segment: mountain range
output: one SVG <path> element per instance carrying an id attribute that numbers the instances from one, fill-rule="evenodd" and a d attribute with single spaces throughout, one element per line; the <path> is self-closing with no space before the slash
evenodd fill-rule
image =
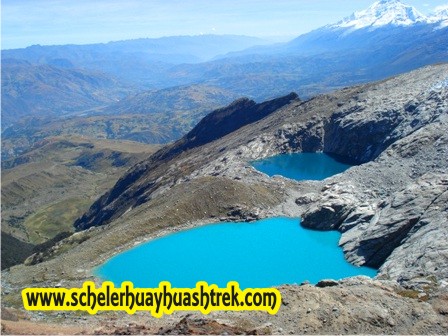
<path id="1" fill-rule="evenodd" d="M 422 23 L 426 23 L 426 24 L 440 21 L 444 19 L 443 13 L 435 13 L 429 17 L 427 17 L 418 11 L 414 7 L 403 4 L 400 0 L 382 0 L 376 2 L 366 10 L 357 12 L 337 23 L 329 26 L 331 28 L 345 28 L 354 29 L 369 28 L 374 29 L 385 26 L 409 26 Z"/>
<path id="2" fill-rule="evenodd" d="M 182 73 L 192 73 L 196 81 L 210 82 L 230 90 L 241 89 L 245 95 L 265 100 L 271 94 L 279 95 L 293 90 L 301 96 L 307 97 L 333 89 L 357 83 L 385 78 L 429 64 L 448 60 L 448 37 L 446 23 L 446 10 L 429 17 L 420 14 L 416 9 L 397 0 L 376 1 L 372 6 L 334 24 L 330 24 L 297 37 L 290 42 L 269 46 L 255 47 L 239 52 L 229 54 L 219 60 L 202 65 L 182 65 L 170 70 L 170 74 L 174 80 L 186 78 L 176 75 Z"/>
<path id="3" fill-rule="evenodd" d="M 267 44 L 265 40 L 253 37 L 226 35 L 222 36 L 210 35 L 201 35 L 199 36 L 179 36 L 130 40 L 88 45 L 74 45 L 46 46 L 34 45 L 26 48 L 18 49 L 2 50 L 2 59 L 14 58 L 27 61 L 34 64 L 44 64 L 66 68 L 78 68 L 98 71 L 109 74 L 128 84 L 132 83 L 144 88 L 156 88 L 159 81 L 163 80 L 163 74 L 167 69 L 176 64 L 205 62 L 217 56 L 233 51 L 242 50 L 254 45 Z"/>
<path id="4" fill-rule="evenodd" d="M 243 96 L 260 101 L 295 91 L 303 99 L 344 87 L 385 78 L 429 64 L 448 61 L 447 10 L 442 10 L 428 18 L 415 9 L 396 0 L 376 2 L 370 7 L 338 22 L 322 27 L 282 44 L 267 45 L 265 40 L 241 36 L 192 36 L 133 40 L 90 45 L 38 46 L 2 51 L 2 159 L 8 159 L 32 149 L 35 144 L 49 136 L 70 135 L 115 139 L 125 139 L 150 143 L 165 143 L 176 140 L 191 130 L 197 122 L 209 112 Z"/>
<path id="5" fill-rule="evenodd" d="M 436 31 L 445 27 L 448 19 L 448 9 L 441 9 L 428 16 L 426 16 L 413 7 L 405 4 L 398 0 L 381 0 L 374 3 L 367 9 L 357 12 L 335 23 L 327 25 L 300 36 L 286 43 L 278 44 L 271 46 L 257 46 L 238 52 L 231 53 L 225 56 L 235 56 L 255 54 L 288 54 L 307 55 L 339 49 L 353 48 L 354 49 L 361 49 L 364 45 L 373 43 L 356 37 L 362 35 L 364 36 L 387 35 L 383 32 L 392 31 L 401 31 L 403 38 L 406 32 L 411 32 L 405 28 L 421 28 L 424 26 L 430 27 L 432 32 Z M 413 41 L 412 35 L 408 35 L 406 40 Z"/>
<path id="6" fill-rule="evenodd" d="M 336 23 L 327 25 L 282 44 L 267 45 L 264 40 L 241 36 L 199 36 L 133 40 L 83 46 L 72 45 L 60 46 L 32 46 L 27 48 L 2 51 L 2 120 L 2 130 L 6 141 L 23 144 L 19 149 L 10 148 L 9 152 L 21 153 L 44 135 L 59 135 L 53 131 L 59 129 L 60 117 L 75 117 L 92 132 L 89 136 L 96 135 L 157 143 L 172 141 L 186 133 L 208 112 L 229 103 L 235 98 L 244 96 L 260 101 L 295 91 L 302 99 L 343 87 L 385 78 L 430 64 L 448 61 L 447 9 L 442 10 L 428 17 L 398 0 L 383 0 Z M 133 126 L 121 128 L 112 132 L 105 122 L 98 123 L 98 117 L 120 119 L 127 124 L 136 113 L 154 127 L 163 129 L 161 137 L 157 132 L 142 133 Z M 26 132 L 26 141 L 15 141 L 8 135 L 13 134 L 15 139 L 21 138 L 20 129 Z M 23 117 L 34 117 L 27 121 Z"/>
<path id="7" fill-rule="evenodd" d="M 441 59 L 445 59 L 446 27 L 447 14 L 445 9 L 428 17 L 397 0 L 383 0 L 376 2 L 370 7 L 338 22 L 302 35 L 287 43 L 261 47 L 252 47 L 267 43 L 260 39 L 241 36 L 215 36 L 211 35 L 186 37 L 173 37 L 157 39 L 142 39 L 81 46 L 74 45 L 60 46 L 32 46 L 27 48 L 2 51 L 2 59 L 14 58 L 28 61 L 34 64 L 45 64 L 58 66 L 91 69 L 108 73 L 122 80 L 147 88 L 159 88 L 196 83 L 217 82 L 224 87 L 230 88 L 233 76 L 243 76 L 244 82 L 233 84 L 239 93 L 257 97 L 254 81 L 263 89 L 267 85 L 272 89 L 267 77 L 275 79 L 273 74 L 269 75 L 268 69 L 274 65 L 273 72 L 284 76 L 285 81 L 289 81 L 288 89 L 297 91 L 301 95 L 300 88 L 308 80 L 317 83 L 316 73 L 311 70 L 306 56 L 320 54 L 314 67 L 325 60 L 326 54 L 335 54 L 336 51 L 345 53 L 326 60 L 334 63 L 331 70 L 343 72 L 342 76 L 347 76 L 346 72 L 338 67 L 339 63 L 348 63 L 359 59 L 358 53 L 364 54 L 367 59 L 375 55 L 377 68 L 381 67 L 387 59 L 376 56 L 378 51 L 396 45 L 386 56 L 398 59 L 402 54 L 412 50 L 416 51 L 415 59 L 429 52 Z M 416 60 L 398 60 L 404 64 L 395 71 L 402 72 L 423 65 L 429 60 L 422 61 L 416 67 L 412 62 Z M 283 67 L 280 66 L 282 56 L 292 55 L 304 57 L 288 59 Z M 276 55 L 276 58 L 259 58 L 260 55 Z M 347 84 L 333 79 L 334 84 L 341 86 Z M 383 75 L 394 75 L 393 70 L 387 70 Z M 218 76 L 225 70 L 227 77 Z M 258 98 L 267 98 L 265 93 Z M 209 61 L 215 57 L 220 61 Z M 362 66 L 367 60 L 360 60 Z M 372 66 L 371 60 L 365 66 Z M 250 56 L 245 58 L 236 56 Z"/>

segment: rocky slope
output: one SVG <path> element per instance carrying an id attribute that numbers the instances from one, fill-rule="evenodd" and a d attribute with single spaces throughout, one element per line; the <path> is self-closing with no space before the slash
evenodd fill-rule
<path id="1" fill-rule="evenodd" d="M 297 94 L 291 94 L 284 97 L 258 104 L 248 99 L 240 99 L 225 108 L 217 110 L 205 117 L 196 127 L 180 140 L 162 149 L 149 159 L 137 165 L 126 175 L 119 180 L 113 189 L 99 199 L 82 218 L 76 221 L 74 225 L 78 229 L 85 229 L 93 226 L 102 225 L 118 217 L 129 209 L 144 203 L 153 198 L 153 193 L 170 185 L 175 181 L 192 172 L 205 158 L 196 161 L 191 159 L 187 153 L 188 164 L 179 164 L 178 160 L 185 155 L 188 149 L 196 149 L 248 124 L 261 119 L 297 98 Z"/>
<path id="2" fill-rule="evenodd" d="M 434 275 L 439 279 L 446 279 L 448 260 L 447 247 L 444 238 L 448 232 L 446 197 L 448 188 L 447 171 L 448 138 L 447 65 L 438 65 L 425 68 L 381 82 L 343 90 L 302 102 L 293 95 L 287 96 L 274 105 L 275 114 L 270 111 L 252 119 L 253 123 L 233 126 L 236 131 L 226 135 L 226 125 L 243 120 L 241 110 L 247 111 L 247 115 L 253 115 L 253 104 L 244 99 L 231 105 L 225 112 L 219 110 L 205 118 L 184 138 L 157 153 L 121 179 L 113 189 L 93 205 L 89 212 L 75 223 L 78 229 L 106 223 L 128 210 L 148 201 L 170 186 L 207 175 L 252 181 L 259 180 L 273 183 L 247 165 L 248 161 L 284 152 L 321 151 L 347 159 L 359 165 L 342 174 L 318 183 L 295 183 L 291 190 L 298 193 L 297 208 L 290 211 L 302 216 L 304 226 L 324 230 L 337 229 L 343 233 L 340 243 L 351 263 L 381 267 L 380 276 L 406 279 L 425 275 Z M 309 189 L 305 196 L 300 190 L 305 188 Z M 228 119 L 219 117 L 228 114 Z"/>
<path id="3" fill-rule="evenodd" d="M 156 151 L 157 147 L 128 141 L 97 140 L 85 138 L 54 137 L 45 139 L 31 151 L 14 159 L 2 161 L 2 191 L 2 230 L 1 235 L 2 269 L 21 263 L 37 249 L 35 245 L 44 244 L 39 249 L 51 246 L 74 231 L 72 224 L 73 220 L 86 211 L 92 202 L 111 187 L 114 183 L 127 169 Z"/>

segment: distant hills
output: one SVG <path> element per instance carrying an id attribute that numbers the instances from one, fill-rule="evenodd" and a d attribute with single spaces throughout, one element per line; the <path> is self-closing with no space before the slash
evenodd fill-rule
<path id="1" fill-rule="evenodd" d="M 33 46 L 27 48 L 2 51 L 2 158 L 6 159 L 30 149 L 37 142 L 48 136 L 67 135 L 86 135 L 100 138 L 137 140 L 148 143 L 164 143 L 175 140 L 190 130 L 205 114 L 238 98 L 240 94 L 212 85 L 194 84 L 183 86 L 174 86 L 165 73 L 169 68 L 185 62 L 197 63 L 231 51 L 241 50 L 253 45 L 267 43 L 262 39 L 243 36 L 220 36 L 205 35 L 171 37 L 156 39 L 142 39 L 89 45 Z M 166 79 L 170 81 L 165 85 L 158 85 Z"/>
<path id="2" fill-rule="evenodd" d="M 141 89 L 160 89 L 182 85 L 203 84 L 215 86 L 234 92 L 241 96 L 247 96 L 261 100 L 295 91 L 302 96 L 308 96 L 356 83 L 375 80 L 411 70 L 429 64 L 448 60 L 448 23 L 448 14 L 442 10 L 428 17 L 398 0 L 382 0 L 374 3 L 369 8 L 351 15 L 334 24 L 330 24 L 300 36 L 287 43 L 268 45 L 264 40 L 242 36 L 185 36 L 112 42 L 104 44 L 53 46 L 32 46 L 27 48 L 1 51 L 3 59 L 14 58 L 37 64 L 98 70 L 112 75 Z"/>
<path id="3" fill-rule="evenodd" d="M 65 134 L 89 135 L 101 138 L 128 139 L 146 142 L 163 143 L 175 140 L 188 132 L 207 113 L 240 97 L 262 101 L 294 91 L 302 98 L 309 98 L 318 94 L 357 84 L 385 78 L 430 64 L 448 61 L 448 15 L 446 9 L 428 17 L 398 0 L 383 0 L 338 22 L 299 36 L 288 43 L 267 45 L 264 40 L 242 36 L 185 36 L 112 42 L 104 44 L 51 46 L 32 46 L 27 48 L 2 51 L 2 115 L 3 119 L 2 134 L 8 157 L 22 152 L 44 137 Z"/>
<path id="4" fill-rule="evenodd" d="M 448 16 L 446 11 L 441 11 L 428 18 L 414 8 L 396 0 L 376 1 L 372 6 L 334 24 L 330 24 L 300 36 L 287 43 L 253 47 L 243 51 L 228 54 L 215 61 L 197 65 L 180 65 L 169 70 L 169 75 L 175 81 L 185 81 L 185 72 L 195 80 L 223 87 L 260 100 L 295 90 L 301 96 L 307 97 L 323 92 L 357 83 L 381 79 L 412 70 L 425 65 L 448 61 Z"/>
<path id="5" fill-rule="evenodd" d="M 105 106 L 117 101 L 130 93 L 132 89 L 109 75 L 91 70 L 75 69 L 67 69 L 45 64 L 40 65 L 32 64 L 26 61 L 19 61 L 5 58 L 2 62 L 1 72 L 2 78 L 2 129 L 26 117 L 39 117 L 46 116 L 59 117 L 74 113 L 80 113 L 96 109 L 101 106 Z"/>
<path id="6" fill-rule="evenodd" d="M 2 50 L 2 59 L 12 58 L 26 61 L 36 64 L 43 64 L 73 68 L 91 69 L 111 74 L 123 81 L 130 83 L 135 83 L 144 88 L 161 88 L 160 83 L 164 83 L 164 74 L 172 65 L 187 63 L 198 63 L 208 61 L 217 56 L 231 52 L 245 49 L 252 46 L 266 44 L 265 40 L 253 37 L 230 35 L 219 36 L 215 35 L 202 35 L 198 36 L 180 36 L 157 38 L 151 38 L 121 41 L 98 44 L 80 45 L 44 46 L 36 45 L 21 49 Z M 163 87 L 172 86 L 169 82 Z"/>
<path id="7" fill-rule="evenodd" d="M 158 90 L 144 91 L 134 95 L 129 96 L 110 106 L 106 109 L 107 113 L 119 114 L 134 113 L 132 114 L 163 113 L 187 112 L 194 115 L 197 112 L 210 111 L 214 109 L 218 106 L 224 106 L 228 104 L 239 97 L 237 93 L 226 90 L 215 86 L 199 84 L 194 84 L 186 86 L 179 86 Z"/>
<path id="8" fill-rule="evenodd" d="M 157 38 L 146 38 L 85 45 L 63 45 L 47 46 L 35 45 L 25 48 L 3 50 L 1 55 L 5 58 L 16 58 L 42 64 L 54 64 L 66 60 L 65 66 L 80 67 L 103 67 L 108 65 L 101 64 L 101 60 L 120 60 L 127 57 L 151 61 L 156 61 L 173 64 L 184 63 L 195 63 L 207 61 L 214 57 L 234 51 L 245 49 L 255 45 L 267 44 L 266 40 L 254 37 L 233 35 L 200 35 L 196 36 L 176 36 Z"/>
<path id="9" fill-rule="evenodd" d="M 175 87 L 159 90 L 145 91 L 138 93 L 106 106 L 99 107 L 95 110 L 78 114 L 68 114 L 63 118 L 57 118 L 54 111 L 32 109 L 32 117 L 15 122 L 6 127 L 2 133 L 2 156 L 3 160 L 22 154 L 47 137 L 58 136 L 87 136 L 102 139 L 124 139 L 137 141 L 145 143 L 159 144 L 177 140 L 194 127 L 197 122 L 212 110 L 228 104 L 239 97 L 236 93 L 217 87 L 202 85 L 185 86 Z"/>

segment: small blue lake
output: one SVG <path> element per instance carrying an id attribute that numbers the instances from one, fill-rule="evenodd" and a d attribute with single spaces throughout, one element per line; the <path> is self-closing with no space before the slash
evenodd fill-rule
<path id="1" fill-rule="evenodd" d="M 342 250 L 338 245 L 341 233 L 334 231 L 325 232 L 309 230 L 300 226 L 300 218 L 270 218 L 251 223 L 228 223 L 212 224 L 180 232 L 156 239 L 119 254 L 97 268 L 96 274 L 103 279 L 113 281 L 117 286 L 126 280 L 132 281 L 136 287 L 157 287 L 160 281 L 168 280 L 174 287 L 194 287 L 197 281 L 203 281 L 223 287 L 231 280 L 239 281 L 241 288 L 256 287 L 267 287 L 284 284 L 300 283 L 306 280 L 315 283 L 324 278 L 338 279 L 358 275 L 376 276 L 376 270 L 365 267 L 356 267 L 345 261 Z M 281 155 L 252 163 L 255 168 L 271 176 L 277 174 L 300 180 L 305 179 L 320 180 L 343 171 L 350 167 L 337 161 L 322 153 L 304 153 Z"/>
<path id="2" fill-rule="evenodd" d="M 156 287 L 160 281 L 167 280 L 177 287 L 194 287 L 197 281 L 203 280 L 224 287 L 228 281 L 235 280 L 239 282 L 241 288 L 256 287 L 269 287 L 274 285 L 300 283 L 306 280 L 315 283 L 324 278 L 338 279 L 356 275 L 376 276 L 376 270 L 365 267 L 356 267 L 345 261 L 342 250 L 337 244 L 341 234 L 335 231 L 323 232 L 308 230 L 301 227 L 299 219 L 283 218 L 271 218 L 252 223 L 235 223 L 213 224 L 169 235 L 146 243 L 115 256 L 96 270 L 97 275 L 104 279 L 111 280 L 117 285 L 126 280 L 132 281 L 136 287 Z"/>
<path id="3" fill-rule="evenodd" d="M 291 154 L 283 154 L 252 162 L 253 167 L 269 176 L 278 175 L 297 180 L 321 180 L 345 171 L 352 166 L 338 161 L 325 153 L 295 153 Z"/>

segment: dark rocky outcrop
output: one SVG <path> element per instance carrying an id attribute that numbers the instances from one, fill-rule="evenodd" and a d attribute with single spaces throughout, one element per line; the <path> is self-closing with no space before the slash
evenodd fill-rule
<path id="1" fill-rule="evenodd" d="M 185 138 L 185 144 L 180 148 L 187 149 L 203 145 L 220 138 L 246 125 L 262 119 L 282 107 L 299 97 L 294 93 L 290 93 L 289 95 L 258 104 L 253 101 L 246 98 L 239 99 L 227 107 L 222 109 L 216 110 L 205 117 L 189 132 Z"/>
<path id="2" fill-rule="evenodd" d="M 33 249 L 33 245 L 22 241 L 7 233 L 1 231 L 1 256 L 2 254 L 1 263 L 1 269 L 3 270 L 17 264 L 21 263 L 31 254 Z"/>
<path id="3" fill-rule="evenodd" d="M 353 112 L 360 114 L 369 106 L 359 104 L 350 111 L 342 112 L 337 112 L 333 114 L 325 128 L 324 148 L 326 152 L 349 157 L 354 161 L 358 163 L 363 163 L 368 162 L 374 159 L 386 148 L 397 139 L 390 136 L 394 129 L 404 120 L 400 110 L 379 111 L 378 115 L 374 118 L 370 119 L 369 118 L 353 120 L 350 116 Z"/>
<path id="4" fill-rule="evenodd" d="M 171 183 L 177 179 L 193 171 L 193 167 L 197 166 L 199 162 L 178 166 L 173 169 L 166 169 L 168 165 L 172 167 L 175 161 L 187 155 L 186 151 L 214 141 L 246 125 L 262 119 L 282 107 L 294 101 L 299 101 L 295 92 L 289 95 L 259 104 L 251 100 L 244 98 L 236 101 L 225 108 L 219 109 L 209 114 L 191 131 L 184 137 L 175 143 L 160 150 L 147 160 L 134 167 L 128 174 L 121 178 L 111 190 L 92 205 L 88 213 L 77 220 L 74 225 L 78 230 L 105 224 L 124 213 L 125 211 L 148 201 L 152 192 L 167 183 Z"/>
<path id="5" fill-rule="evenodd" d="M 256 335 L 271 334 L 270 328 L 264 328 L 261 330 L 247 330 L 240 327 L 230 326 L 210 319 L 200 318 L 195 318 L 188 315 L 171 327 L 160 328 L 156 335 Z"/>
<path id="6" fill-rule="evenodd" d="M 331 279 L 322 279 L 324 280 L 320 280 L 316 285 L 316 287 L 321 288 L 337 286 L 339 285 L 338 281 Z"/>

